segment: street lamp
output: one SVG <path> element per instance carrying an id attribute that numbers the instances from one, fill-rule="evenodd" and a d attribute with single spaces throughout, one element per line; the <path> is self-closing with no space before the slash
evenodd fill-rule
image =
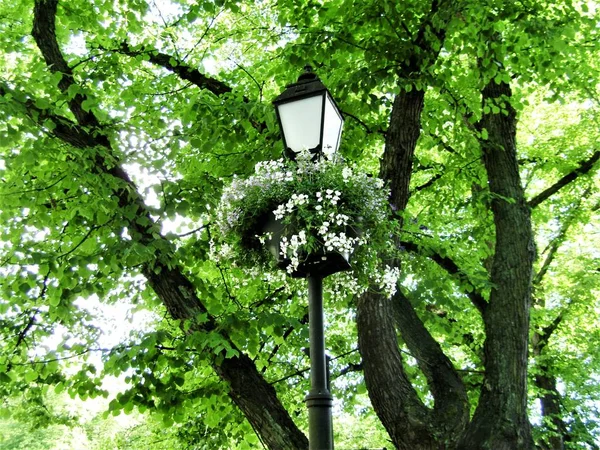
<path id="1" fill-rule="evenodd" d="M 331 156 L 338 150 L 343 124 L 343 118 L 340 111 L 328 90 L 313 71 L 311 66 L 305 66 L 305 71 L 299 78 L 297 82 L 289 85 L 273 102 L 276 108 L 277 116 L 280 125 L 286 156 L 295 161 L 296 154 L 305 149 L 310 151 L 313 155 L 313 159 L 318 159 L 323 154 Z"/>
<path id="2" fill-rule="evenodd" d="M 288 85 L 285 91 L 274 100 L 285 149 L 286 156 L 294 161 L 297 153 L 305 149 L 309 150 L 313 156 L 312 160 L 318 160 L 323 154 L 331 156 L 338 150 L 343 123 L 342 115 L 327 89 L 312 70 L 311 66 L 306 66 L 305 71 L 294 84 Z M 333 450 L 332 406 L 333 398 L 328 388 L 327 363 L 325 349 L 322 286 L 323 278 L 334 273 L 350 269 L 347 258 L 337 253 L 317 252 L 305 258 L 305 260 L 291 276 L 307 278 L 309 310 L 310 374 L 311 388 L 305 399 L 308 408 L 309 426 L 309 450 Z M 273 236 L 267 244 L 275 256 L 279 257 L 279 243 L 282 229 L 280 225 L 270 230 Z M 280 261 L 282 268 L 288 264 L 284 261 Z"/>

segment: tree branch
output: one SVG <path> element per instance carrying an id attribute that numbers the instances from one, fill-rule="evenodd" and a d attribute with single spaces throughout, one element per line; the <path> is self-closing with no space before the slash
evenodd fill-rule
<path id="1" fill-rule="evenodd" d="M 441 424 L 451 425 L 455 429 L 460 429 L 468 423 L 469 417 L 469 401 L 465 387 L 457 371 L 450 360 L 443 352 L 438 342 L 434 339 L 421 320 L 407 297 L 399 290 L 393 298 L 395 319 L 403 339 L 412 355 L 416 358 L 419 367 L 425 376 L 435 402 L 434 409 L 434 420 Z"/>
<path id="2" fill-rule="evenodd" d="M 66 252 L 55 257 L 58 259 L 64 258 L 72 253 L 84 243 L 91 236 L 93 232 L 99 229 L 106 224 L 102 225 L 98 225 L 92 226 L 79 242 Z"/>
<path id="3" fill-rule="evenodd" d="M 343 116 L 351 118 L 364 128 L 367 134 L 377 133 L 383 136 L 387 133 L 383 130 L 379 128 L 375 129 L 371 129 L 371 127 L 369 126 L 363 121 L 355 115 L 345 111 L 341 111 Z"/>
<path id="4" fill-rule="evenodd" d="M 362 296 L 357 303 L 357 324 L 360 350 L 362 358 L 365 381 L 373 407 L 397 448 L 434 448 L 436 426 L 450 430 L 448 442 L 456 441 L 464 426 L 462 413 L 457 414 L 448 421 L 443 420 L 451 416 L 443 413 L 436 402 L 433 410 L 425 406 L 416 393 L 404 370 L 404 364 L 398 345 L 393 305 L 390 299 L 376 293 L 369 293 Z M 394 98 L 389 125 L 386 132 L 384 153 L 380 163 L 380 177 L 390 183 L 390 203 L 395 211 L 402 211 L 406 208 L 410 195 L 410 184 L 415 149 L 421 132 L 421 119 L 424 103 L 424 90 L 415 86 L 408 92 L 401 87 L 400 91 Z M 422 18 L 419 29 L 413 36 L 414 51 L 398 68 L 399 85 L 423 74 L 438 56 L 445 36 L 445 28 L 452 2 L 433 0 L 430 11 Z M 449 407 L 462 412 L 462 406 L 453 401 Z M 431 35 L 438 39 L 437 45 L 432 45 Z"/>
<path id="5" fill-rule="evenodd" d="M 190 235 L 194 234 L 205 229 L 206 228 L 210 226 L 210 224 L 205 224 L 195 229 L 179 234 L 174 235 L 178 238 L 186 237 Z"/>
<path id="6" fill-rule="evenodd" d="M 547 248 L 548 252 L 544 260 L 540 269 L 535 276 L 532 283 L 535 288 L 540 285 L 550 266 L 554 260 L 554 258 L 560 246 L 564 242 L 568 229 L 572 222 L 572 218 L 567 218 L 563 225 L 559 231 L 558 235 L 550 242 Z"/>
<path id="7" fill-rule="evenodd" d="M 121 43 L 120 47 L 116 49 L 105 49 L 105 50 L 133 57 L 140 55 L 144 55 L 148 57 L 148 61 L 153 64 L 162 67 L 175 74 L 180 78 L 189 82 L 201 89 L 207 90 L 218 97 L 228 93 L 232 92 L 232 88 L 225 83 L 215 78 L 206 75 L 194 68 L 172 56 L 158 51 L 154 49 L 140 48 L 133 48 L 127 43 Z M 252 125 L 259 133 L 267 129 L 267 123 L 249 119 Z M 243 96 L 242 100 L 247 103 L 251 102 L 248 97 Z M 262 88 L 255 79 L 254 81 L 259 87 L 260 94 L 262 97 Z M 239 67 L 245 71 L 240 65 Z"/>
<path id="8" fill-rule="evenodd" d="M 600 158 L 600 150 L 596 150 L 591 157 L 584 161 L 580 162 L 578 167 L 564 176 L 555 183 L 528 201 L 528 205 L 532 208 L 534 208 L 566 186 L 574 181 L 581 176 L 590 172 L 593 168 L 595 164 Z"/>
<path id="9" fill-rule="evenodd" d="M 13 353 L 15 353 L 20 345 L 23 343 L 27 334 L 35 324 L 37 315 L 40 311 L 39 309 L 35 309 L 32 313 L 27 322 L 24 328 L 19 332 L 17 337 L 17 341 L 13 350 Z M 14 363 L 10 365 L 15 365 Z"/>
<path id="10" fill-rule="evenodd" d="M 441 173 L 438 173 L 431 177 L 428 181 L 421 185 L 414 188 L 411 192 L 411 194 L 417 192 L 419 192 L 431 186 L 445 174 Z"/>
<path id="11" fill-rule="evenodd" d="M 165 53 L 160 52 L 154 49 L 142 48 L 144 47 L 136 48 L 131 46 L 124 41 L 117 49 L 105 49 L 107 50 L 133 57 L 140 55 L 144 55 L 148 57 L 148 61 L 155 65 L 162 67 L 175 74 L 182 79 L 188 81 L 201 89 L 205 89 L 218 96 L 231 92 L 232 88 L 221 81 L 204 74 L 197 69 L 186 64 L 174 57 Z"/>
<path id="12" fill-rule="evenodd" d="M 527 411 L 527 363 L 532 273 L 535 247 L 529 208 L 525 200 L 517 160 L 516 142 L 517 114 L 511 103 L 512 92 L 508 83 L 488 80 L 482 91 L 482 106 L 492 102 L 501 104 L 507 109 L 505 113 L 484 112 L 476 127 L 479 134 L 485 129 L 489 135 L 480 141 L 484 165 L 488 178 L 489 191 L 492 195 L 491 208 L 494 220 L 495 235 L 494 258 L 490 273 L 492 286 L 489 301 L 482 315 L 485 330 L 484 353 L 485 376 L 480 392 L 479 402 L 469 426 L 459 442 L 458 447 L 465 450 L 472 450 L 484 447 L 503 449 L 516 448 L 532 448 L 533 442 Z M 500 40 L 500 36 L 493 33 L 487 38 L 492 42 Z M 500 73 L 507 74 L 500 66 Z"/>
<path id="13" fill-rule="evenodd" d="M 220 330 L 222 337 L 236 355 L 227 359 L 225 348 L 219 355 L 215 355 L 211 365 L 221 379 L 229 385 L 229 395 L 254 427 L 262 433 L 261 437 L 271 449 L 302 449 L 308 447 L 307 438 L 297 427 L 279 400 L 273 387 L 266 382 L 247 355 L 239 351 L 225 332 Z M 137 214 L 130 224 L 133 233 L 131 237 L 148 246 L 158 240 L 165 240 L 166 248 L 171 249 L 170 244 L 160 235 L 160 231 L 150 214 L 135 186 L 113 153 L 110 143 L 93 112 L 84 110 L 82 105 L 85 98 L 81 93 L 69 100 L 69 106 L 78 123 L 60 120 L 53 132 L 71 145 L 92 149 L 99 146 L 105 148 L 111 160 L 110 164 L 98 153 L 94 154 L 95 171 L 112 175 L 123 182 L 114 192 L 118 199 L 120 207 L 134 208 Z M 193 320 L 190 331 L 215 331 L 218 325 L 214 317 L 210 315 L 198 296 L 195 287 L 175 262 L 170 251 L 160 251 L 154 260 L 149 261 L 143 265 L 142 272 L 149 284 L 166 307 L 172 318 L 183 321 Z M 32 33 L 50 71 L 63 73 L 58 87 L 65 94 L 75 83 L 73 76 L 58 46 L 55 31 L 55 23 L 58 0 L 36 0 L 34 8 L 34 23 Z M 206 83 L 219 92 L 225 92 L 222 86 L 207 79 Z M 201 323 L 195 322 L 195 318 L 202 315 L 207 319 Z M 38 123 L 40 118 L 31 117 Z M 85 131 L 91 128 L 92 134 Z"/>
<path id="14" fill-rule="evenodd" d="M 554 332 L 560 325 L 564 319 L 565 312 L 567 311 L 570 305 L 568 305 L 552 322 L 541 330 L 540 337 L 539 346 L 540 352 L 548 343 L 550 338 Z"/>
<path id="15" fill-rule="evenodd" d="M 267 358 L 266 363 L 261 372 L 262 374 L 266 371 L 268 363 L 269 365 L 281 347 L 281 344 L 276 344 L 271 351 Z M 295 326 L 289 326 L 285 331 L 282 336 L 284 342 L 291 334 L 295 330 Z M 298 321 L 302 324 L 306 324 L 308 321 L 308 312 Z"/>
<path id="16" fill-rule="evenodd" d="M 565 216 L 558 233 L 551 241 L 542 253 L 542 254 L 548 252 L 540 269 L 534 278 L 532 283 L 534 288 L 540 285 L 550 266 L 560 246 L 565 240 L 568 230 L 574 221 L 576 212 L 579 208 L 582 202 L 582 200 L 588 197 L 591 191 L 590 189 L 586 189 L 586 190 L 569 208 Z"/>
<path id="17" fill-rule="evenodd" d="M 438 253 L 429 249 L 423 254 L 418 245 L 414 243 L 405 241 L 401 241 L 400 244 L 405 250 L 424 256 L 426 256 L 451 275 L 465 278 L 472 287 L 474 291 L 465 293 L 472 303 L 479 311 L 480 313 L 484 313 L 487 306 L 487 302 L 483 296 L 479 293 L 474 285 L 469 281 L 465 272 L 461 270 L 459 266 L 450 258 L 446 256 L 442 256 Z"/>
<path id="18" fill-rule="evenodd" d="M 73 354 L 61 357 L 59 357 L 43 360 L 38 360 L 30 361 L 22 363 L 12 363 L 11 366 L 23 366 L 32 365 L 30 366 L 41 364 L 47 364 L 51 362 L 63 361 L 75 358 L 91 352 L 110 352 L 115 349 L 97 348 L 89 348 Z"/>

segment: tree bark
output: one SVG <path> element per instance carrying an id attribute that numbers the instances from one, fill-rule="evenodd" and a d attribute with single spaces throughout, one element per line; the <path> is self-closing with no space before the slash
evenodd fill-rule
<path id="1" fill-rule="evenodd" d="M 555 376 L 549 375 L 551 369 L 546 365 L 540 365 L 538 369 L 541 373 L 535 376 L 534 382 L 536 386 L 542 393 L 540 397 L 542 417 L 549 419 L 552 434 L 547 437 L 547 445 L 542 445 L 543 450 L 564 450 L 564 439 L 567 434 L 567 428 L 562 418 L 561 396 L 557 389 Z"/>
<path id="2" fill-rule="evenodd" d="M 516 152 L 516 111 L 508 104 L 512 92 L 506 83 L 496 84 L 492 79 L 483 90 L 483 101 L 503 102 L 508 114 L 484 114 L 477 128 L 487 131 L 489 139 L 482 139 L 483 159 L 488 178 L 496 234 L 495 251 L 491 274 L 492 289 L 489 302 L 482 315 L 486 333 L 484 346 L 485 364 L 485 376 L 478 405 L 471 423 L 460 441 L 459 448 L 466 450 L 473 449 L 515 450 L 533 448 L 533 444 L 527 412 L 527 365 L 529 322 L 529 311 L 531 300 L 532 268 L 534 257 L 534 245 L 529 208 L 526 202 L 519 174 Z"/>
<path id="3" fill-rule="evenodd" d="M 393 318 L 393 307 L 391 299 L 375 293 L 370 293 L 363 296 L 357 303 L 357 323 L 359 347 L 363 363 L 365 381 L 374 410 L 389 434 L 397 449 L 424 449 L 435 448 L 435 441 L 429 429 L 429 411 L 422 403 L 405 373 L 402 358 L 398 347 L 396 330 Z M 381 162 L 380 177 L 389 181 L 391 190 L 390 201 L 394 210 L 403 210 L 408 202 L 410 182 L 414 152 L 420 132 L 420 118 L 423 107 L 424 91 L 414 90 L 408 93 L 404 92 L 397 95 L 394 101 L 390 123 L 386 136 L 386 144 L 383 158 Z"/>
<path id="4" fill-rule="evenodd" d="M 403 211 L 408 203 L 410 195 L 409 187 L 411 178 L 414 153 L 421 129 L 421 115 L 424 104 L 424 91 L 414 89 L 409 92 L 402 92 L 397 95 L 394 100 L 389 126 L 386 135 L 384 155 L 381 162 L 380 177 L 390 183 L 390 199 L 393 209 L 397 211 Z"/>
<path id="5" fill-rule="evenodd" d="M 557 388 L 556 376 L 552 374 L 551 365 L 545 362 L 540 363 L 538 362 L 536 374 L 533 381 L 539 391 L 538 396 L 540 400 L 542 417 L 546 420 L 546 426 L 550 431 L 545 442 L 541 443 L 542 450 L 564 450 L 566 441 L 569 439 L 568 427 L 563 419 L 563 412 L 561 396 Z M 564 315 L 564 310 L 555 318 L 551 324 L 545 327 L 540 331 L 536 331 L 533 335 L 531 350 L 534 357 L 539 360 L 547 346 L 552 335 L 562 322 Z M 551 253 L 547 259 L 552 258 Z M 544 271 L 543 267 L 540 273 Z"/>
<path id="6" fill-rule="evenodd" d="M 363 361 L 365 381 L 374 409 L 390 436 L 396 448 L 410 450 L 451 448 L 468 422 L 469 407 L 465 387 L 449 360 L 424 326 L 407 299 L 400 294 L 391 299 L 375 293 L 369 293 L 361 298 L 357 305 L 357 320 L 359 347 Z M 391 192 L 390 201 L 395 209 L 401 211 L 406 207 L 410 193 L 409 189 L 414 152 L 420 133 L 420 123 L 424 97 L 424 91 L 414 90 L 398 94 L 394 101 L 390 123 L 387 133 L 385 151 L 381 163 L 380 177 L 390 182 Z M 409 347 L 414 353 L 428 381 L 435 400 L 433 410 L 424 406 L 405 373 L 397 339 L 396 326 Z"/>
<path id="7" fill-rule="evenodd" d="M 432 337 L 415 311 L 408 298 L 399 291 L 393 298 L 395 311 L 395 320 L 399 330 L 410 352 L 417 360 L 418 365 L 428 381 L 428 385 L 434 400 L 434 405 L 431 424 L 432 432 L 440 442 L 446 442 L 450 448 L 455 444 L 468 423 L 470 416 L 470 405 L 465 386 L 449 358 L 445 355 L 437 341 Z"/>
<path id="8" fill-rule="evenodd" d="M 357 319 L 359 348 L 363 362 L 363 368 L 366 386 L 374 409 L 389 435 L 396 448 L 406 450 L 422 450 L 439 448 L 430 429 L 430 412 L 421 401 L 406 375 L 397 342 L 397 336 L 393 318 L 393 307 L 389 298 L 375 293 L 369 293 L 360 298 L 357 307 Z"/>

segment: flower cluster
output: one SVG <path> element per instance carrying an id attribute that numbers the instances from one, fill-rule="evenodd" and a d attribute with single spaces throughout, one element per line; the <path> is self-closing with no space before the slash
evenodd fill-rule
<path id="1" fill-rule="evenodd" d="M 288 273 L 292 273 L 298 266 L 300 262 L 300 251 L 307 243 L 307 236 L 305 230 L 300 230 L 298 234 L 294 234 L 289 237 L 283 236 L 280 243 L 280 251 L 282 256 L 290 256 L 290 262 L 286 268 Z"/>
<path id="2" fill-rule="evenodd" d="M 308 201 L 308 196 L 304 194 L 298 194 L 300 195 L 294 193 L 290 199 L 284 204 L 280 204 L 273 212 L 277 220 L 281 219 L 287 214 L 291 214 L 294 210 L 295 207 L 306 204 Z"/>
<path id="3" fill-rule="evenodd" d="M 217 237 L 236 251 L 236 263 L 251 266 L 262 263 L 267 266 L 272 258 L 265 249 L 273 233 L 264 227 L 271 217 L 278 221 L 283 228 L 279 242 L 279 261 L 286 261 L 286 271 L 293 273 L 311 252 L 336 252 L 347 258 L 352 255 L 351 262 L 355 278 L 363 285 L 374 282 L 387 292 L 394 291 L 397 278 L 397 270 L 385 269 L 380 256 L 394 250 L 390 237 L 397 231 L 395 222 L 391 220 L 388 202 L 389 193 L 381 180 L 339 162 L 323 159 L 313 163 L 308 155 L 301 154 L 295 162 L 281 160 L 260 162 L 255 167 L 255 174 L 245 179 L 235 178 L 223 193 L 220 205 L 216 212 Z"/>

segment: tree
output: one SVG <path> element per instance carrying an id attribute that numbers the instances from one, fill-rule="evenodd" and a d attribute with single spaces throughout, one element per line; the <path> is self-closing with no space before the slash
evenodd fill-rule
<path id="1" fill-rule="evenodd" d="M 528 449 L 597 448 L 598 332 L 592 325 L 598 306 L 598 158 L 598 19 L 594 4 L 568 2 L 407 1 L 253 2 L 94 2 L 38 0 L 34 3 L 3 0 L 1 110 L 2 271 L 0 376 L 5 397 L 21 389 L 51 387 L 85 398 L 109 394 L 101 384 L 111 375 L 126 375 L 130 388 L 110 402 L 112 412 L 139 410 L 163 415 L 165 425 L 177 424 L 182 440 L 209 448 L 256 445 L 254 434 L 267 449 L 299 449 L 308 447 L 301 399 L 307 315 L 300 283 L 261 274 L 250 278 L 233 265 L 211 259 L 211 218 L 223 185 L 234 175 L 248 175 L 257 161 L 278 157 L 282 151 L 270 101 L 310 61 L 333 92 L 347 119 L 341 150 L 345 157 L 389 182 L 390 203 L 403 227 L 394 262 L 404 273 L 400 291 L 390 299 L 371 291 L 357 299 L 345 292 L 330 296 L 328 345 L 336 359 L 332 364 L 337 393 L 348 410 L 364 402 L 365 387 L 378 420 L 396 449 Z M 161 319 L 111 348 L 99 348 L 92 304 L 128 303 Z M 164 227 L 173 220 L 188 227 L 178 234 Z M 101 366 L 90 356 L 99 353 L 104 360 Z M 373 424 L 369 406 L 361 406 Z"/>

